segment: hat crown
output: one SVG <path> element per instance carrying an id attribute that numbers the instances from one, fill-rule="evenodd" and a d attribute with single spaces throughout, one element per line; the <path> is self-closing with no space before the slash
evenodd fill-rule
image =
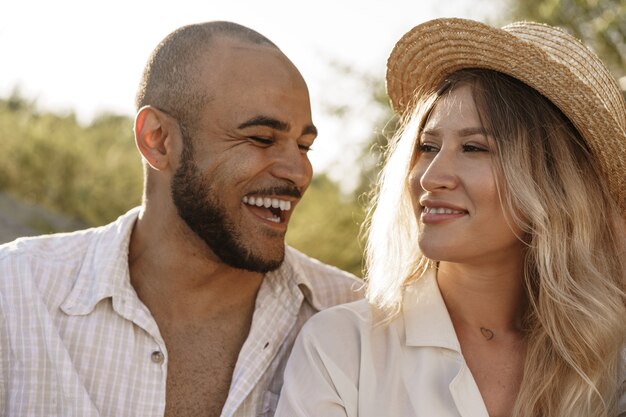
<path id="1" fill-rule="evenodd" d="M 589 87 L 590 91 L 615 119 L 615 123 L 626 131 L 626 105 L 618 83 L 596 54 L 586 45 L 563 29 L 536 22 L 523 22 L 512 23 L 503 27 L 502 30 L 509 32 L 518 38 L 542 49 L 546 54 L 547 58 L 567 68 L 573 76 Z"/>

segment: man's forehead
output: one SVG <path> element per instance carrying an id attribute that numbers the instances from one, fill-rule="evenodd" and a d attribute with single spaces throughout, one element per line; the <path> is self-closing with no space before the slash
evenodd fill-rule
<path id="1" fill-rule="evenodd" d="M 200 75 L 213 95 L 223 93 L 231 94 L 238 91 L 242 93 L 253 90 L 264 89 L 270 90 L 279 88 L 290 92 L 307 90 L 305 81 L 295 66 L 280 50 L 271 45 L 255 44 L 248 41 L 225 37 L 220 37 L 215 40 L 200 69 Z"/>
<path id="2" fill-rule="evenodd" d="M 251 119 L 258 118 L 272 119 L 301 130 L 302 126 L 311 124 L 310 103 L 306 83 L 297 69 L 281 51 L 272 45 L 258 44 L 230 37 L 219 37 L 214 40 L 198 74 L 199 78 L 195 88 L 205 88 L 210 99 L 205 110 L 221 120 L 229 120 L 229 124 L 240 125 Z"/>
<path id="3" fill-rule="evenodd" d="M 283 53 L 275 46 L 268 44 L 262 44 L 254 43 L 250 41 L 226 35 L 219 35 L 214 38 L 209 46 L 209 57 L 214 56 L 224 59 L 272 59 L 287 60 Z"/>

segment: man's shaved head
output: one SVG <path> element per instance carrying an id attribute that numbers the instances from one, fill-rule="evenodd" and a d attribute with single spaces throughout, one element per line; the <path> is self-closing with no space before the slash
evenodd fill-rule
<path id="1" fill-rule="evenodd" d="M 137 110 L 148 104 L 168 113 L 187 126 L 193 126 L 204 105 L 210 98 L 208 92 L 199 87 L 203 85 L 197 77 L 201 72 L 203 60 L 209 50 L 212 41 L 217 37 L 228 37 L 259 45 L 265 45 L 278 49 L 276 45 L 260 33 L 241 25 L 224 21 L 214 21 L 181 27 L 167 36 L 153 51 L 144 70 L 136 98 L 136 104 Z"/>

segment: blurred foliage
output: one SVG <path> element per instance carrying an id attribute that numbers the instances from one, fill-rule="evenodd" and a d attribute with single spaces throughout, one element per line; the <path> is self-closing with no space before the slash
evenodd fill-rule
<path id="1" fill-rule="evenodd" d="M 360 138 L 361 143 L 356 160 L 358 167 L 356 175 L 359 179 L 355 188 L 351 193 L 353 199 L 361 199 L 367 204 L 369 194 L 376 182 L 383 158 L 384 151 L 390 138 L 397 128 L 398 119 L 392 111 L 385 87 L 384 80 L 366 73 L 357 71 L 352 67 L 344 63 L 335 61 L 330 63 L 337 84 L 344 85 L 352 84 L 352 90 L 340 95 L 335 94 L 335 97 L 341 97 L 341 101 L 337 103 L 325 103 L 324 111 L 327 116 L 344 121 L 346 131 L 350 129 L 348 125 L 359 123 L 366 125 L 369 136 Z"/>
<path id="2" fill-rule="evenodd" d="M 72 217 L 87 226 L 104 225 L 140 203 L 143 184 L 143 177 L 139 154 L 135 148 L 132 130 L 132 119 L 124 116 L 102 114 L 86 127 L 80 125 L 73 114 L 64 115 L 38 111 L 34 102 L 27 101 L 16 91 L 7 99 L 0 99 L 0 138 L 5 149 L 0 155 L 0 190 L 23 200 L 35 203 L 54 213 L 59 213 Z M 315 177 L 290 224 L 287 241 L 300 250 L 323 261 L 359 275 L 361 271 L 361 248 L 356 237 L 363 218 L 363 210 L 352 195 L 342 195 L 338 186 L 324 175 Z M 41 233 L 59 231 L 35 224 Z"/>
<path id="3" fill-rule="evenodd" d="M 399 119 L 393 112 L 383 83 L 372 80 L 369 83 L 371 87 L 373 103 L 380 107 L 381 111 L 380 115 L 376 123 L 376 127 L 366 146 L 362 150 L 359 160 L 361 171 L 361 178 L 355 194 L 367 203 L 369 200 L 374 189 L 383 161 L 388 142 L 399 126 Z"/>
<path id="4" fill-rule="evenodd" d="M 345 195 L 341 193 L 338 185 L 323 174 L 318 174 L 314 178 L 304 197 L 298 205 L 290 222 L 286 242 L 310 256 L 339 267 L 360 276 L 362 269 L 362 246 L 358 238 L 359 228 L 363 221 L 365 212 L 363 206 L 351 195 Z"/>
<path id="5" fill-rule="evenodd" d="M 626 74 L 626 3 L 622 0 L 509 0 L 512 6 L 510 20 L 533 20 L 565 28 L 595 51 L 618 79 Z"/>
<path id="6" fill-rule="evenodd" d="M 142 187 L 142 170 L 139 157 L 134 145 L 132 129 L 132 120 L 127 117 L 112 115 L 102 115 L 85 128 L 77 122 L 74 114 L 62 115 L 37 111 L 35 103 L 27 101 L 16 91 L 7 100 L 0 100 L 0 137 L 4 150 L 0 155 L 0 189 L 25 200 L 37 203 L 53 212 L 61 213 L 76 219 L 87 225 L 105 224 L 140 202 Z"/>
<path id="7" fill-rule="evenodd" d="M 346 175 L 353 175 L 358 179 L 353 189 L 347 192 L 324 175 L 317 175 L 291 221 L 288 241 L 296 247 L 306 248 L 305 252 L 317 258 L 338 266 L 359 276 L 363 276 L 363 250 L 367 232 L 361 230 L 382 163 L 384 153 L 388 140 L 397 128 L 398 120 L 391 109 L 383 80 L 366 73 L 359 72 L 349 65 L 338 62 L 331 62 L 336 83 L 344 87 L 343 94 L 334 94 L 340 101 L 332 103 L 326 102 L 323 110 L 327 115 L 345 124 L 344 129 L 346 133 L 350 131 L 350 124 L 360 123 L 367 128 L 362 130 L 371 132 L 360 137 L 356 158 L 347 157 L 345 148 L 339 164 L 347 164 Z M 310 237 L 321 238 L 316 244 L 301 245 L 302 239 Z M 341 263 L 335 260 L 341 258 Z"/>
<path id="8" fill-rule="evenodd" d="M 344 257 L 344 252 L 352 254 L 342 259 L 355 259 L 343 267 L 354 272 L 357 265 L 361 264 L 363 242 L 357 246 L 358 226 L 363 222 L 365 210 L 380 171 L 387 142 L 398 127 L 398 120 L 391 109 L 383 80 L 370 75 L 356 72 L 349 66 L 334 62 L 338 86 L 351 81 L 361 85 L 359 90 L 368 92 L 368 106 L 378 107 L 377 117 L 362 123 L 370 123 L 374 130 L 371 136 L 363 141 L 362 152 L 355 167 L 361 180 L 354 192 L 340 200 L 329 199 L 328 195 L 339 195 L 335 192 L 320 196 L 327 205 L 327 214 L 323 218 L 308 212 L 307 204 L 318 205 L 310 200 L 319 198 L 315 195 L 321 188 L 308 191 L 297 216 L 294 216 L 294 224 L 302 228 L 303 222 L 311 221 L 310 228 L 318 227 L 326 230 L 327 238 L 319 239 L 317 247 L 313 244 L 306 244 L 308 251 L 321 259 L 333 259 L 335 250 Z M 564 28 L 580 39 L 597 53 L 618 79 L 626 74 L 626 4 L 621 0 L 508 0 L 510 13 L 501 24 L 517 20 L 533 20 Z M 325 108 L 329 115 L 347 120 L 363 120 L 363 103 L 358 107 L 346 101 Z M 336 224 L 341 226 L 335 233 L 330 230 Z M 301 236 L 320 236 L 308 232 Z M 343 211 L 334 211 L 335 207 L 344 207 Z M 333 220 L 333 210 L 339 218 Z M 338 242 L 337 246 L 327 242 Z M 348 241 L 350 246 L 342 246 Z"/>
<path id="9" fill-rule="evenodd" d="M 100 225 L 111 221 L 131 207 L 140 204 L 143 177 L 139 155 L 135 148 L 130 117 L 102 114 L 87 126 L 81 126 L 73 114 L 63 115 L 37 111 L 35 103 L 25 99 L 16 91 L 7 99 L 0 99 L 0 139 L 5 147 L 0 157 L 0 190 L 39 204 L 47 209 L 73 217 L 88 225 Z M 356 85 L 357 90 L 366 93 L 362 101 L 377 110 L 364 116 L 364 108 L 349 103 L 350 94 L 345 95 L 347 101 L 326 106 L 328 115 L 353 123 L 357 121 L 368 124 L 373 134 L 363 138 L 360 155 L 354 170 L 360 179 L 352 192 L 342 192 L 337 184 L 321 173 L 316 176 L 292 218 L 286 242 L 302 251 L 325 262 L 361 276 L 363 242 L 358 238 L 369 196 L 379 172 L 387 140 L 396 128 L 397 120 L 393 116 L 384 87 L 384 80 L 356 72 L 348 65 L 335 65 L 335 69 Z M 533 20 L 564 27 L 593 48 L 618 78 L 626 73 L 626 4 L 619 0 L 507 0 L 511 11 L 502 23 L 524 19 Z"/>

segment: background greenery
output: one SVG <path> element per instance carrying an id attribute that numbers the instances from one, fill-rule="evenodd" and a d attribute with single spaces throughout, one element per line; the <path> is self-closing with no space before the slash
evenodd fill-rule
<path id="1" fill-rule="evenodd" d="M 87 126 L 80 125 L 73 114 L 63 115 L 38 110 L 36 104 L 16 91 L 9 97 L 0 99 L 0 140 L 2 144 L 0 155 L 0 190 L 23 200 L 36 203 L 52 211 L 72 217 L 85 226 L 105 224 L 140 202 L 143 176 L 139 155 L 134 147 L 131 117 L 103 113 Z M 324 173 L 316 176 L 291 223 L 287 239 L 290 244 L 321 260 L 360 275 L 362 266 L 362 245 L 358 237 L 368 199 L 367 194 L 375 180 L 379 168 L 382 149 L 395 126 L 384 90 L 383 80 L 375 80 L 368 76 L 349 73 L 353 77 L 358 77 L 364 88 L 371 92 L 371 102 L 380 107 L 380 119 L 363 123 L 371 123 L 372 136 L 363 142 L 362 154 L 354 173 L 360 178 L 355 190 L 346 193 Z M 626 75 L 626 3 L 620 0 L 510 0 L 510 14 L 491 24 L 501 25 L 514 20 L 534 20 L 564 27 L 582 39 L 598 53 L 618 78 Z M 349 108 L 328 108 L 328 112 L 340 118 L 356 117 Z"/>

